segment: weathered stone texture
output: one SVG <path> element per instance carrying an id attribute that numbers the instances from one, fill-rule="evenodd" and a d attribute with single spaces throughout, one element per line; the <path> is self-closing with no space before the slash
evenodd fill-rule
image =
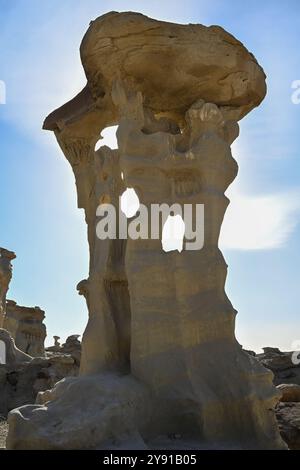
<path id="1" fill-rule="evenodd" d="M 88 324 L 83 337 L 80 377 L 59 383 L 42 404 L 18 409 L 10 414 L 9 448 L 77 449 L 110 446 L 150 447 L 157 436 L 180 435 L 185 442 L 195 440 L 203 448 L 285 448 L 277 427 L 274 409 L 280 394 L 272 384 L 272 374 L 253 357 L 244 352 L 234 337 L 235 311 L 224 290 L 227 266 L 217 244 L 223 217 L 229 202 L 224 193 L 237 174 L 237 164 L 232 156 L 230 146 L 239 134 L 238 120 L 260 103 L 265 94 L 265 74 L 251 53 L 238 41 L 220 27 L 196 25 L 178 25 L 157 21 L 135 13 L 110 13 L 93 21 L 81 45 L 81 55 L 88 81 L 86 88 L 73 100 L 51 114 L 45 121 L 44 128 L 54 130 L 60 146 L 74 171 L 78 196 L 78 206 L 85 209 L 90 253 L 90 276 L 78 285 L 79 293 L 85 296 L 89 312 Z M 148 208 L 154 203 L 205 204 L 205 243 L 202 250 L 164 253 L 160 240 L 101 240 L 96 237 L 96 209 L 101 202 L 111 202 L 119 210 L 119 197 L 126 187 L 134 188 L 141 202 Z M 95 152 L 95 145 L 102 130 L 111 124 L 118 124 L 118 151 L 104 147 Z"/>
<path id="2" fill-rule="evenodd" d="M 17 348 L 11 335 L 6 330 L 0 329 L 0 341 L 4 341 L 6 348 L 6 359 L 5 364 L 0 364 L 0 415 L 6 416 L 9 411 L 17 407 L 27 404 L 34 403 L 38 393 L 53 388 L 56 383 L 65 377 L 78 375 L 79 369 L 77 358 L 67 353 L 55 353 L 46 358 L 42 357 L 33 358 Z"/>
<path id="3" fill-rule="evenodd" d="M 294 450 L 300 450 L 300 402 L 287 402 L 278 404 L 276 410 L 276 414 L 280 430 L 282 437 L 288 445 L 289 449 Z"/>
<path id="4" fill-rule="evenodd" d="M 12 260 L 16 259 L 16 254 L 3 248 L 0 248 L 0 327 L 2 329 L 6 310 L 6 297 L 12 276 Z"/>

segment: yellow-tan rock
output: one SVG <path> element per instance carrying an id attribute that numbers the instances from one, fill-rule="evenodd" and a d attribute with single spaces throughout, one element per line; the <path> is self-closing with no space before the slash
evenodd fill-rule
<path id="1" fill-rule="evenodd" d="M 16 257 L 15 253 L 11 251 L 7 250 L 3 248 L 0 248 L 0 328 L 2 328 L 6 311 L 6 297 L 12 276 L 12 262 Z"/>
<path id="2" fill-rule="evenodd" d="M 300 402 L 300 385 L 296 384 L 281 384 L 276 387 L 279 391 L 280 391 L 282 395 L 280 399 L 281 402 Z"/>
<path id="3" fill-rule="evenodd" d="M 177 448 L 190 448 L 192 440 L 201 448 L 276 449 L 285 448 L 277 427 L 274 410 L 279 395 L 272 383 L 272 374 L 241 349 L 234 335 L 236 313 L 224 290 L 227 266 L 217 244 L 223 217 L 229 202 L 224 193 L 237 174 L 238 168 L 229 148 L 240 132 L 237 121 L 261 102 L 266 92 L 264 72 L 244 46 L 221 28 L 196 25 L 177 25 L 153 20 L 139 14 L 112 12 L 92 22 L 81 46 L 81 55 L 88 81 L 84 90 L 73 100 L 51 114 L 45 121 L 44 128 L 55 131 L 56 137 L 74 172 L 78 196 L 78 206 L 85 209 L 90 253 L 89 278 L 79 283 L 78 292 L 86 298 L 89 314 L 88 324 L 83 337 L 80 377 L 61 382 L 35 406 L 21 408 L 10 413 L 9 449 L 32 448 L 50 449 L 111 448 L 157 448 L 161 436 L 182 436 Z M 160 239 L 99 240 L 96 235 L 96 210 L 100 202 L 110 202 L 119 210 L 119 197 L 126 187 L 134 188 L 140 200 L 148 209 L 153 204 L 205 204 L 204 247 L 199 251 L 163 252 Z M 118 151 L 104 147 L 95 152 L 95 145 L 102 130 L 111 124 L 118 124 Z M 95 431 L 88 443 L 87 437 L 92 426 Z"/>
<path id="4" fill-rule="evenodd" d="M 24 307 L 19 305 L 14 301 L 8 300 L 6 304 L 6 313 L 3 324 L 3 327 L 10 332 L 15 341 L 17 347 L 21 350 L 33 357 L 38 357 L 43 356 L 45 352 L 44 347 L 44 343 L 46 335 L 46 328 L 43 322 L 46 313 L 38 307 Z"/>

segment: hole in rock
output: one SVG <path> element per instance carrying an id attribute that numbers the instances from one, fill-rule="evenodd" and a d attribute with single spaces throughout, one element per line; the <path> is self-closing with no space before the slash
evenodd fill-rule
<path id="1" fill-rule="evenodd" d="M 99 150 L 100 147 L 106 146 L 110 147 L 112 149 L 117 149 L 118 147 L 117 139 L 116 134 L 118 127 L 119 126 L 112 126 L 105 128 L 102 132 L 100 138 L 97 142 L 95 146 L 95 151 Z"/>
<path id="2" fill-rule="evenodd" d="M 111 313 L 113 318 L 117 336 L 118 338 L 119 354 L 120 364 L 128 374 L 130 368 L 130 354 L 131 340 L 130 336 L 131 328 L 131 321 L 130 298 L 127 280 L 104 280 L 104 287 Z M 126 251 L 121 249 L 121 245 L 125 245 L 124 240 L 116 240 L 114 244 L 115 257 L 117 258 L 121 251 Z"/>
<path id="3" fill-rule="evenodd" d="M 6 364 L 6 343 L 5 345 L 4 341 L 0 340 L 0 364 Z"/>
<path id="4" fill-rule="evenodd" d="M 185 231 L 185 223 L 180 215 L 169 215 L 163 227 L 162 234 L 162 245 L 163 251 L 167 252 L 176 250 L 180 253 L 183 249 L 183 243 Z"/>
<path id="5" fill-rule="evenodd" d="M 131 218 L 132 217 L 136 214 L 139 209 L 140 205 L 140 202 L 138 197 L 134 189 L 132 188 L 127 188 L 124 192 L 121 197 L 121 209 L 127 218 Z"/>

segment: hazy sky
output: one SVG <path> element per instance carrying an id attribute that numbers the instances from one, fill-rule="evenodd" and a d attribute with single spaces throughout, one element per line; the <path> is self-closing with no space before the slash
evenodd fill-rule
<path id="1" fill-rule="evenodd" d="M 0 79 L 6 83 L 6 105 L 0 105 L 0 245 L 16 251 L 18 257 L 14 262 L 14 275 L 8 297 L 26 306 L 38 305 L 45 309 L 49 343 L 57 333 L 64 339 L 69 334 L 82 333 L 87 320 L 87 310 L 83 299 L 77 295 L 75 286 L 88 272 L 88 251 L 83 211 L 76 209 L 76 194 L 72 171 L 51 134 L 40 129 L 45 116 L 75 95 L 86 82 L 79 58 L 80 41 L 91 20 L 108 11 L 139 11 L 155 18 L 183 23 L 218 24 L 241 40 L 256 57 L 267 73 L 268 94 L 263 104 L 241 122 L 241 134 L 232 149 L 240 168 L 238 177 L 227 193 L 232 201 L 224 221 L 221 244 L 229 267 L 226 291 L 239 313 L 237 319 L 237 337 L 245 347 L 257 349 L 265 345 L 293 349 L 293 342 L 300 339 L 299 292 L 300 288 L 299 221 L 300 210 L 299 151 L 300 106 L 292 102 L 292 83 L 300 78 L 300 51 L 299 47 L 300 7 L 298 0 L 252 2 L 208 0 L 158 1 L 34 0 L 0 0 Z"/>

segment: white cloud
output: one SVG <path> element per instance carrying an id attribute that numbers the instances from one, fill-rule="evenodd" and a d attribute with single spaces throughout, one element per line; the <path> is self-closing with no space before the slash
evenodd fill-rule
<path id="1" fill-rule="evenodd" d="M 228 190 L 227 194 L 231 202 L 227 210 L 222 227 L 220 239 L 220 248 L 243 250 L 257 250 L 276 249 L 286 244 L 290 235 L 295 228 L 299 219 L 300 207 L 300 191 L 293 191 L 281 193 L 257 196 L 249 196 L 242 193 L 237 186 L 233 186 Z"/>

